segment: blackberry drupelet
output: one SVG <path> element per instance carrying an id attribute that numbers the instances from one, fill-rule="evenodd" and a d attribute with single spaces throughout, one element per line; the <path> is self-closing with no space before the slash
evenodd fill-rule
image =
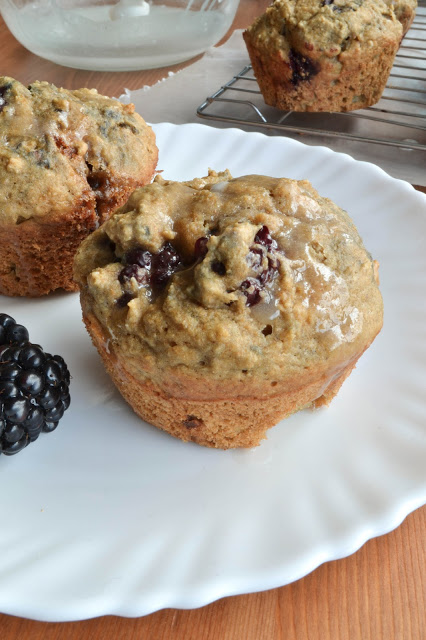
<path id="1" fill-rule="evenodd" d="M 38 438 L 41 432 L 49 432 L 54 430 L 70 403 L 69 385 L 70 375 L 62 356 L 47 354 L 39 345 L 29 342 L 29 334 L 25 327 L 16 323 L 12 317 L 6 314 L 0 314 L 0 454 L 13 455 Z"/>

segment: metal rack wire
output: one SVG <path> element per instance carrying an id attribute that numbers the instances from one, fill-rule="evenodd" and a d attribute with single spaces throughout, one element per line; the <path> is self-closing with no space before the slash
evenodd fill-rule
<path id="1" fill-rule="evenodd" d="M 197 115 L 202 118 L 212 119 L 240 125 L 248 125 L 292 132 L 316 134 L 329 137 L 340 137 L 363 142 L 371 142 L 394 147 L 426 151 L 426 0 L 419 0 L 417 15 L 399 50 L 385 90 L 379 102 L 375 105 L 366 109 L 344 113 L 308 113 L 284 112 L 266 105 L 260 92 L 250 64 L 204 101 L 197 109 Z"/>

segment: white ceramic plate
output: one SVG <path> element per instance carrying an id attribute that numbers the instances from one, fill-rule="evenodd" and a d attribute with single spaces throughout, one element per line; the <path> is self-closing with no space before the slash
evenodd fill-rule
<path id="1" fill-rule="evenodd" d="M 381 284 L 385 305 L 385 327 L 329 408 L 315 412 L 303 411 L 272 429 L 266 441 L 256 450 L 223 452 L 185 444 L 140 421 L 121 398 L 107 376 L 81 322 L 78 295 L 55 295 L 35 300 L 0 298 L 0 309 L 28 326 L 32 340 L 65 357 L 72 373 L 72 404 L 55 432 L 40 439 L 15 457 L 0 457 L 0 612 L 52 621 L 71 620 L 107 614 L 138 616 L 166 607 L 195 608 L 223 596 L 273 588 L 300 578 L 323 562 L 351 554 L 368 539 L 395 528 L 410 511 L 426 502 L 426 197 L 376 167 L 320 147 L 308 147 L 291 140 L 235 130 L 219 130 L 198 124 L 180 125 L 155 125 L 160 153 L 159 167 L 167 178 L 186 179 L 206 174 L 207 168 L 230 169 L 235 176 L 252 173 L 310 179 L 316 188 L 351 213 L 369 250 L 381 263 Z"/>

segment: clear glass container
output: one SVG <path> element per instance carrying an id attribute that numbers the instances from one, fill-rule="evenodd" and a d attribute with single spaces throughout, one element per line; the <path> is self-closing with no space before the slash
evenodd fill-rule
<path id="1" fill-rule="evenodd" d="M 185 61 L 203 52 L 222 38 L 232 23 L 239 0 L 8 0 L 0 0 L 0 9 L 7 26 L 20 43 L 35 54 L 59 64 L 80 69 L 119 71 L 154 68 Z"/>

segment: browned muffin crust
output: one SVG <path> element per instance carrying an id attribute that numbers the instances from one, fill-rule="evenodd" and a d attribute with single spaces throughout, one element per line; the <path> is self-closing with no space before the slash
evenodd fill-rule
<path id="1" fill-rule="evenodd" d="M 135 191 L 126 204 L 80 246 L 75 259 L 75 277 L 80 287 L 84 322 L 115 384 L 139 416 L 175 436 L 207 446 L 224 448 L 256 446 L 277 421 L 304 407 L 327 404 L 381 328 L 383 308 L 377 284 L 377 266 L 366 251 L 350 217 L 327 198 L 321 198 L 308 182 L 252 175 L 234 179 L 227 173 L 210 172 L 208 177 L 184 183 L 166 181 L 157 176 L 153 184 Z"/>
<path id="2" fill-rule="evenodd" d="M 134 189 L 151 181 L 156 167 L 158 152 L 153 131 L 134 110 L 134 105 L 125 105 L 87 89 L 68 91 L 43 82 L 35 82 L 27 88 L 12 78 L 0 77 L 0 293 L 13 296 L 40 296 L 56 289 L 75 290 L 72 274 L 73 257 L 80 242 L 110 216 L 112 212 L 123 203 Z"/>
<path id="3" fill-rule="evenodd" d="M 123 397 L 139 417 L 178 438 L 186 442 L 193 442 L 207 447 L 224 449 L 256 447 L 264 439 L 269 428 L 298 411 L 310 407 L 315 408 L 329 404 L 353 369 L 362 353 L 356 354 L 353 359 L 331 373 L 328 367 L 316 371 L 314 379 L 311 372 L 284 383 L 275 381 L 250 381 L 244 384 L 225 386 L 219 381 L 207 381 L 196 376 L 172 375 L 166 384 L 159 385 L 147 376 L 140 376 L 140 363 L 121 352 L 91 311 L 86 308 L 83 296 L 82 301 L 84 322 L 93 343 L 100 355 L 107 371 Z"/>
<path id="4" fill-rule="evenodd" d="M 377 102 L 382 94 L 402 37 L 402 28 L 392 8 L 382 0 L 276 0 L 243 34 L 256 78 L 266 103 L 284 110 L 341 112 L 364 108 Z"/>
<path id="5" fill-rule="evenodd" d="M 411 26 L 414 20 L 416 12 L 417 6 L 417 0 L 385 0 L 388 5 L 392 7 L 395 13 L 397 19 L 402 23 L 403 30 L 404 37 Z"/>

